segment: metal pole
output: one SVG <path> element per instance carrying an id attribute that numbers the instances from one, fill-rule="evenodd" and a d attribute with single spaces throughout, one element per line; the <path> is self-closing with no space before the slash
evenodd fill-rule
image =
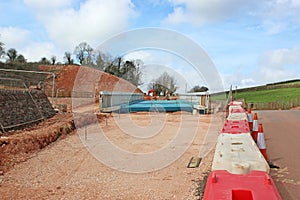
<path id="1" fill-rule="evenodd" d="M 53 100 L 54 97 L 54 93 L 55 79 L 55 75 L 56 74 L 52 73 L 53 80 L 52 81 L 52 105 L 53 103 L 54 98 Z"/>
<path id="2" fill-rule="evenodd" d="M 58 93 L 60 89 L 57 89 L 56 92 L 56 97 L 55 104 L 57 107 L 57 103 Z"/>

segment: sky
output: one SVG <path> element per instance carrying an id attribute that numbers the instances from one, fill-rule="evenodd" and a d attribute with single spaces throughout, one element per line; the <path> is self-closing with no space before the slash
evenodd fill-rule
<path id="1" fill-rule="evenodd" d="M 300 78 L 300 0 L 254 0 L 250 1 L 232 0 L 100 0 L 0 0 L 0 41 L 5 44 L 5 49 L 14 48 L 29 61 L 38 61 L 43 57 L 49 58 L 55 55 L 59 61 L 63 62 L 64 51 L 72 52 L 79 43 L 85 41 L 94 48 L 98 48 L 104 42 L 117 35 L 127 31 L 146 28 L 159 28 L 174 31 L 187 37 L 193 41 L 205 51 L 213 63 L 221 79 L 225 89 L 229 89 L 230 85 L 240 88 L 287 80 Z M 178 55 L 156 49 L 141 49 L 130 52 L 123 57 L 130 59 L 141 59 L 145 64 L 143 80 L 144 87 L 159 75 L 164 68 L 180 75 L 183 81 L 179 78 L 178 84 L 181 91 L 196 85 L 206 85 L 206 77 L 200 76 L 191 69 L 191 64 L 187 62 Z M 189 51 L 187 46 L 185 51 Z"/>

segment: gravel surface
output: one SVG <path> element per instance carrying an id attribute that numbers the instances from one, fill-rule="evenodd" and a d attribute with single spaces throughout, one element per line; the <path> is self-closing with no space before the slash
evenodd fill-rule
<path id="1" fill-rule="evenodd" d="M 115 144 L 128 151 L 135 152 L 149 152 L 163 147 L 163 142 L 170 138 L 175 134 L 179 124 L 181 115 L 188 115 L 189 122 L 198 123 L 198 127 L 196 135 L 191 145 L 179 159 L 162 169 L 145 173 L 128 173 L 113 169 L 105 165 L 93 156 L 84 145 L 80 133 L 75 133 L 53 143 L 41 150 L 31 154 L 30 158 L 24 162 L 17 164 L 11 169 L 4 173 L 0 173 L 0 187 L 1 199 L 200 199 L 203 191 L 203 180 L 210 169 L 213 153 L 213 148 L 206 154 L 201 163 L 199 168 L 187 168 L 187 164 L 192 156 L 199 156 L 199 150 L 204 144 L 205 136 L 209 128 L 213 132 L 217 134 L 222 127 L 223 121 L 220 116 L 211 122 L 211 116 L 193 116 L 189 114 L 176 113 L 170 114 L 159 114 L 153 117 L 146 113 L 141 114 L 135 114 L 116 116 L 109 118 L 107 122 L 102 120 L 100 124 L 105 133 Z M 120 124 L 125 116 L 129 116 L 134 123 L 142 127 L 146 127 L 153 122 L 154 118 L 160 119 L 163 115 L 165 119 L 164 126 L 157 135 L 144 142 L 137 142 L 126 134 L 120 136 L 124 128 L 124 124 L 120 129 Z M 91 139 L 92 135 L 87 135 L 87 140 Z"/>

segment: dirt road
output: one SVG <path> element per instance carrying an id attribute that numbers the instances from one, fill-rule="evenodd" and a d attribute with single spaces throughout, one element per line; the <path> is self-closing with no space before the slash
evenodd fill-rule
<path id="1" fill-rule="evenodd" d="M 168 142 L 178 135 L 178 127 L 183 127 L 183 133 L 190 134 L 189 127 L 197 131 L 191 144 L 180 157 L 168 165 L 164 166 L 160 169 L 158 165 L 155 171 L 133 173 L 126 167 L 118 165 L 121 168 L 114 169 L 98 157 L 91 154 L 93 147 L 89 146 L 89 142 L 95 145 L 99 143 L 93 143 L 98 133 L 93 131 L 93 126 L 88 127 L 87 132 L 81 128 L 82 132 L 71 135 L 48 146 L 44 149 L 35 154 L 28 160 L 15 166 L 9 171 L 2 176 L 0 174 L 0 187 L 1 199 L 195 199 L 194 192 L 196 186 L 195 181 L 203 179 L 203 173 L 210 169 L 213 151 L 203 160 L 199 168 L 186 168 L 187 164 L 192 156 L 198 156 L 201 147 L 206 145 L 204 142 L 206 134 L 209 129 L 217 135 L 218 130 L 222 128 L 223 121 L 221 117 L 212 122 L 210 116 L 193 116 L 190 114 L 180 114 L 154 114 L 154 116 L 146 114 L 117 115 L 97 125 L 101 128 L 105 136 L 110 139 L 110 142 L 127 152 L 132 152 L 136 155 L 144 154 L 147 152 L 155 152 L 159 149 L 164 148 Z M 136 135 L 127 135 L 133 131 L 132 126 L 143 128 L 150 126 L 155 129 L 153 136 L 153 132 L 142 131 L 140 137 Z M 170 152 L 187 144 L 184 138 L 176 146 L 172 147 Z M 137 163 L 144 168 L 148 163 Z M 181 124 L 183 117 L 185 121 L 186 126 Z M 167 153 L 164 158 L 167 160 L 170 156 Z M 114 158 L 112 165 L 118 161 Z M 162 160 L 157 160 L 156 164 L 162 162 Z M 128 124 L 126 120 L 133 122 Z M 135 170 L 140 168 L 130 168 Z"/>
<path id="2" fill-rule="evenodd" d="M 296 200 L 300 199 L 300 131 L 300 111 L 294 110 L 289 111 L 259 111 L 258 114 L 259 122 L 263 123 L 263 126 L 266 140 L 267 150 L 268 155 L 270 160 L 272 160 L 275 164 L 280 166 L 280 169 L 276 170 L 272 169 L 271 174 L 273 177 L 280 193 L 283 199 L 287 199 Z"/>

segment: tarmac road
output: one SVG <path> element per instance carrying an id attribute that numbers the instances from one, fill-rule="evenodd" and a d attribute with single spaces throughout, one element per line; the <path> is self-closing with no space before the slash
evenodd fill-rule
<path id="1" fill-rule="evenodd" d="M 300 110 L 289 110 L 287 111 L 257 111 L 258 115 L 258 121 L 263 124 L 267 148 L 267 153 L 269 158 L 274 164 L 279 166 L 281 169 L 272 169 L 271 174 L 283 199 L 300 200 Z"/>

